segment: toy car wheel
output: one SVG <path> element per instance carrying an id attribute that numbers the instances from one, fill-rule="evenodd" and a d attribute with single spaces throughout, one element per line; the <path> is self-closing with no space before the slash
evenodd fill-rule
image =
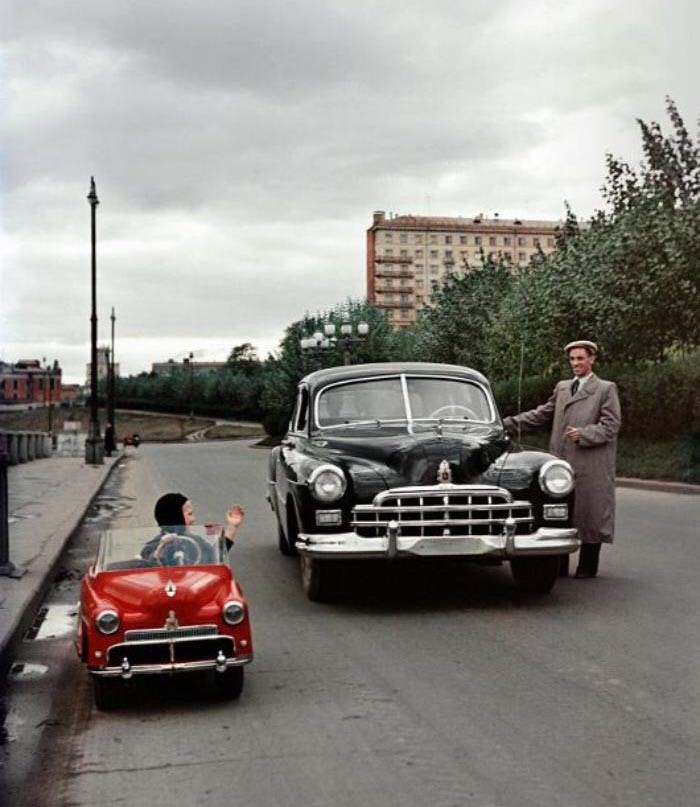
<path id="1" fill-rule="evenodd" d="M 119 679 L 107 678 L 99 676 L 93 676 L 94 696 L 95 704 L 98 710 L 103 711 L 109 711 L 115 708 L 118 704 L 120 691 L 122 687 L 122 683 Z"/>
<path id="2" fill-rule="evenodd" d="M 337 569 L 332 562 L 323 561 L 302 555 L 300 561 L 302 587 L 309 600 L 316 602 L 327 602 L 332 600 L 336 590 L 337 576 Z"/>
<path id="3" fill-rule="evenodd" d="M 221 673 L 216 673 L 215 681 L 217 690 L 220 696 L 229 699 L 237 699 L 242 693 L 244 682 L 244 667 L 232 667 Z"/>
<path id="4" fill-rule="evenodd" d="M 520 591 L 526 594 L 542 595 L 549 593 L 552 589 L 558 576 L 560 563 L 559 556 L 546 556 L 544 557 L 528 557 L 514 558 L 510 561 L 513 577 Z"/>

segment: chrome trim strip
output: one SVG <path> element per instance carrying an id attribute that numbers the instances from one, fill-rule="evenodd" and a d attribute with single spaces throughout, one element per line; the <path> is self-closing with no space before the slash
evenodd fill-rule
<path id="1" fill-rule="evenodd" d="M 148 629 L 132 629 L 125 631 L 123 643 L 150 643 L 156 641 L 176 641 L 182 639 L 192 639 L 217 637 L 219 634 L 219 628 L 214 624 L 209 625 L 189 626 L 183 626 L 173 629 L 158 628 Z"/>

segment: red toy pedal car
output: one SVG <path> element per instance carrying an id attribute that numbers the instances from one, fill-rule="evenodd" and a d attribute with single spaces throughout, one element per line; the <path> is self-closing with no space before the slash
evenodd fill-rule
<path id="1" fill-rule="evenodd" d="M 122 529 L 104 532 L 101 536 L 96 561 L 82 580 L 76 644 L 78 654 L 93 677 L 96 706 L 100 709 L 109 709 L 118 704 L 125 694 L 124 680 L 146 674 L 171 674 L 202 670 L 213 670 L 217 686 L 226 697 L 236 698 L 241 694 L 244 681 L 244 666 L 253 660 L 253 652 L 248 605 L 229 567 L 224 537 L 220 525 L 209 525 L 200 527 L 161 527 Z"/>

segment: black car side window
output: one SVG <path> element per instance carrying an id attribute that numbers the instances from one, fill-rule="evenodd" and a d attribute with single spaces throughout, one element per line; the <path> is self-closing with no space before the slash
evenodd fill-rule
<path id="1" fill-rule="evenodd" d="M 295 431 L 300 432 L 306 431 L 308 423 L 309 399 L 308 389 L 305 387 L 299 391 L 299 395 L 297 403 L 296 421 L 294 425 Z"/>

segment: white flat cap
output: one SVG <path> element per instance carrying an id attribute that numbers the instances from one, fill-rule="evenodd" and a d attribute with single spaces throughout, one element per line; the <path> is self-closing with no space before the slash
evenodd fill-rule
<path id="1" fill-rule="evenodd" d="M 586 340 L 577 340 L 569 343 L 565 346 L 564 351 L 567 355 L 571 349 L 576 348 L 583 348 L 593 352 L 596 356 L 598 352 L 598 347 L 596 343 Z"/>

